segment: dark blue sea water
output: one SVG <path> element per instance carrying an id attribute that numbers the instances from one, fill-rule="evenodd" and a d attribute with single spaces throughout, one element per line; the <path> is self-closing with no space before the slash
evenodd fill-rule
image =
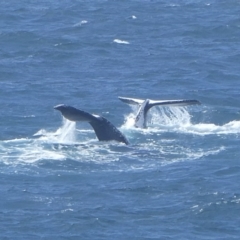
<path id="1" fill-rule="evenodd" d="M 171 0 L 89 1 L 73 0 L 53 1 L 12 0 L 0 2 L 0 198 L 0 239 L 186 239 L 240 239 L 240 152 L 239 148 L 240 136 L 240 66 L 240 2 L 236 0 Z M 61 102 L 105 117 L 123 132 L 131 144 L 127 146 L 117 142 L 99 142 L 90 125 L 86 123 L 75 123 L 67 121 L 53 107 Z M 147 129 L 134 129 L 132 118 L 137 110 L 118 100 L 118 96 L 146 99 L 198 99 L 203 105 L 186 107 L 155 107 L 150 110 Z"/>

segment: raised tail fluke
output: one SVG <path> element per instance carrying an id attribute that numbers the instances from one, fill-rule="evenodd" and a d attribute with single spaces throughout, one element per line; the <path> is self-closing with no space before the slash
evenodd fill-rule
<path id="1" fill-rule="evenodd" d="M 150 108 L 151 108 L 154 106 L 163 106 L 176 107 L 192 105 L 200 105 L 201 103 L 197 100 L 156 100 L 146 99 L 146 100 L 131 98 L 122 97 L 118 97 L 121 101 L 127 103 L 127 104 L 138 105 L 139 107 L 137 114 L 135 118 L 135 122 L 134 126 L 138 128 L 146 128 L 147 114 Z"/>
<path id="2" fill-rule="evenodd" d="M 184 99 L 180 100 L 153 100 L 149 99 L 149 106 L 151 106 L 150 109 L 153 106 L 159 105 L 166 106 L 179 106 L 196 105 L 200 105 L 201 103 L 197 100 L 188 100 Z M 122 97 L 118 97 L 121 101 L 131 105 L 139 105 L 143 104 L 145 100 L 141 99 L 131 98 Z"/>
<path id="3" fill-rule="evenodd" d="M 126 137 L 109 121 L 105 118 L 101 116 L 91 114 L 82 110 L 74 108 L 75 107 L 67 106 L 62 104 L 54 107 L 54 109 L 59 110 L 63 116 L 67 119 L 71 121 L 83 121 L 87 122 L 92 126 L 99 141 L 109 141 L 113 140 L 127 144 L 129 144 L 129 143 Z"/>

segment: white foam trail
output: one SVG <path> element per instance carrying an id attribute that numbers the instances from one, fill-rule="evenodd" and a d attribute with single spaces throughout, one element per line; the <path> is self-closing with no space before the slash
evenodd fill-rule
<path id="1" fill-rule="evenodd" d="M 2 142 L 0 150 L 3 153 L 1 159 L 5 164 L 22 163 L 20 162 L 29 163 L 33 163 L 40 160 L 44 159 L 59 160 L 63 160 L 67 158 L 68 154 L 64 151 L 58 150 L 60 149 L 55 149 L 53 144 L 64 144 L 75 143 L 76 139 L 75 133 L 76 123 L 63 119 L 63 126 L 55 132 L 48 132 L 43 129 L 38 131 L 34 136 L 40 138 L 32 139 L 23 138 L 19 139 L 7 140 Z"/>
<path id="2" fill-rule="evenodd" d="M 211 149 L 195 149 L 194 151 L 191 149 L 181 149 L 182 155 L 184 156 L 173 157 L 169 158 L 172 160 L 165 160 L 163 163 L 163 165 L 167 165 L 171 163 L 173 163 L 185 161 L 196 160 L 205 157 L 213 155 L 216 155 L 225 150 L 225 147 L 221 146 L 220 147 Z M 176 150 L 172 149 L 171 153 L 172 152 L 176 154 Z M 164 152 L 166 150 L 163 150 L 163 154 Z M 167 154 L 166 152 L 165 154 Z"/>
<path id="3" fill-rule="evenodd" d="M 201 135 L 220 134 L 236 134 L 240 133 L 240 121 L 232 121 L 228 123 L 221 126 L 220 125 L 210 124 L 206 124 L 202 123 L 194 125 L 190 124 L 185 126 L 182 126 L 181 131 L 196 134 Z"/>
<path id="4" fill-rule="evenodd" d="M 44 159 L 58 160 L 62 160 L 66 158 L 62 152 L 56 151 L 55 151 L 47 146 L 46 148 L 46 144 L 42 140 L 38 139 L 14 139 L 16 140 L 3 141 L 1 144 L 0 152 L 1 156 L 1 161 L 7 164 L 31 163 Z"/>
<path id="5" fill-rule="evenodd" d="M 29 163 L 33 163 L 37 161 L 45 159 L 58 160 L 62 160 L 66 159 L 66 157 L 63 152 L 58 151 L 54 151 L 51 149 L 45 149 L 44 146 L 43 146 L 37 142 L 35 142 L 35 144 L 31 146 L 29 146 L 29 145 L 23 148 L 20 148 L 18 149 L 20 154 L 19 155 L 18 159 L 22 162 Z"/>

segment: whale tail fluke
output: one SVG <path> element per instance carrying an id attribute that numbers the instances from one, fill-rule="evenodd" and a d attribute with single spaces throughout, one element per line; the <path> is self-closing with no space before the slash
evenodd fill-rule
<path id="1" fill-rule="evenodd" d="M 200 105 L 201 103 L 197 100 L 188 100 L 184 99 L 180 100 L 154 100 L 148 99 L 148 109 L 152 108 L 151 107 L 159 105 L 160 106 L 181 106 L 196 105 Z M 139 105 L 143 104 L 145 100 L 141 99 L 131 98 L 122 97 L 118 97 L 121 101 L 131 105 Z"/>
<path id="2" fill-rule="evenodd" d="M 168 106 L 175 107 L 193 105 L 197 105 L 202 104 L 197 100 L 184 100 L 186 99 L 180 100 L 157 100 L 145 99 L 147 100 L 131 98 L 122 97 L 118 97 L 121 101 L 131 105 L 138 105 L 139 107 L 137 114 L 135 118 L 135 122 L 134 126 L 138 128 L 146 128 L 147 116 L 147 114 L 150 108 L 151 108 L 154 106 Z"/>
<path id="3" fill-rule="evenodd" d="M 82 110 L 69 106 L 62 104 L 54 107 L 54 109 L 59 110 L 64 117 L 69 120 L 74 122 L 78 121 L 82 121 L 87 122 L 92 126 L 99 141 L 109 141 L 113 140 L 127 144 L 129 144 L 129 143 L 126 137 L 109 121 L 105 118 L 101 116 L 97 115 L 94 115 Z"/>

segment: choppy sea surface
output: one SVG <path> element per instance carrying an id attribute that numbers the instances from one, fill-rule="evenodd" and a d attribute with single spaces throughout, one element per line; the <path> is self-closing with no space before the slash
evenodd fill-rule
<path id="1" fill-rule="evenodd" d="M 78 0 L 50 1 L 13 0 L 0 2 L 0 169 L 0 239 L 194 239 L 240 239 L 240 148 L 240 83 L 240 2 L 236 0 L 174 0 L 84 1 Z M 130 145 L 114 142 L 99 142 L 89 123 L 76 123 L 65 120 L 53 107 L 62 103 L 103 116 L 113 123 L 130 140 Z M 155 107 L 150 110 L 147 129 L 138 129 L 133 127 L 133 117 L 137 109 L 119 101 L 118 96 L 160 100 L 171 99 L 198 99 L 202 104 L 198 106 L 180 107 Z"/>

